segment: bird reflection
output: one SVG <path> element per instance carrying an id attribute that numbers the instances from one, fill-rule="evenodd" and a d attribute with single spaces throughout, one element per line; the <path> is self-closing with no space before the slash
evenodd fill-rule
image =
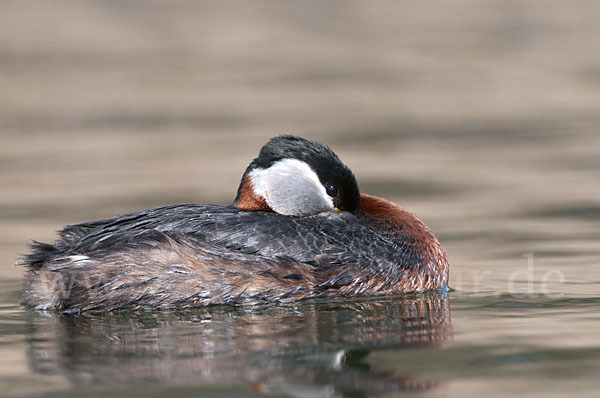
<path id="1" fill-rule="evenodd" d="M 265 392 L 283 393 L 292 396 L 359 396 L 413 390 L 426 390 L 435 386 L 437 381 L 387 374 L 381 374 L 371 370 L 366 357 L 373 351 L 425 347 L 438 347 L 451 337 L 451 322 L 448 295 L 442 291 L 419 296 L 358 299 L 350 301 L 302 302 L 293 305 L 262 307 L 215 307 L 183 312 L 140 312 L 110 313 L 77 317 L 31 312 L 30 360 L 34 371 L 64 374 L 76 384 L 134 383 L 140 381 L 185 386 L 243 385 Z"/>

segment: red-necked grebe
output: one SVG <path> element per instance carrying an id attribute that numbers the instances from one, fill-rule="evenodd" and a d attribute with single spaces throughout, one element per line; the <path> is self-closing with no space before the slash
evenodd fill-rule
<path id="1" fill-rule="evenodd" d="M 31 307 L 71 312 L 137 309 L 179 309 L 218 304 L 250 304 L 288 301 L 314 297 L 373 295 L 416 292 L 446 288 L 448 281 L 448 264 L 445 251 L 429 228 L 413 214 L 389 201 L 360 193 L 354 175 L 328 147 L 298 137 L 280 136 L 270 140 L 246 169 L 233 204 L 227 207 L 195 204 L 165 206 L 103 220 L 68 226 L 60 232 L 60 239 L 52 244 L 34 242 L 33 252 L 20 261 L 28 267 L 25 288 L 25 304 Z"/>

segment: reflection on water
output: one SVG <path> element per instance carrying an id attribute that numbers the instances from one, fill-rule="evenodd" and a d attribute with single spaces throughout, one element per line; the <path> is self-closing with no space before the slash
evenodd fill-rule
<path id="1" fill-rule="evenodd" d="M 449 0 L 442 2 L 390 1 L 191 1 L 33 1 L 0 3 L 0 396 L 49 396 L 172 396 L 175 388 L 182 396 L 259 396 L 266 392 L 287 396 L 378 395 L 410 390 L 419 395 L 504 397 L 508 395 L 564 396 L 573 392 L 595 398 L 600 388 L 600 341 L 597 330 L 600 319 L 600 84 L 600 2 L 548 0 L 508 1 Z M 52 241 L 62 226 L 171 203 L 231 203 L 244 168 L 268 138 L 283 132 L 305 136 L 331 146 L 356 174 L 362 192 L 383 196 L 417 213 L 438 235 L 451 260 L 450 286 L 456 289 L 447 296 L 376 299 L 251 309 L 216 308 L 187 313 L 138 313 L 69 318 L 27 311 L 19 306 L 22 269 L 10 266 L 31 240 Z M 452 306 L 452 340 L 450 336 L 449 300 Z"/>
<path id="2" fill-rule="evenodd" d="M 173 385 L 250 385 L 258 391 L 284 393 L 294 396 L 299 390 L 306 391 L 301 396 L 321 396 L 322 391 L 329 391 L 331 396 L 355 395 L 359 393 L 379 394 L 411 390 L 426 390 L 435 386 L 437 381 L 416 378 L 409 374 L 393 374 L 373 371 L 363 359 L 372 352 L 398 350 L 409 348 L 439 347 L 452 336 L 448 293 L 432 293 L 413 297 L 396 297 L 315 303 L 307 302 L 296 305 L 261 308 L 237 308 L 219 307 L 187 312 L 118 313 L 77 317 L 35 312 L 29 313 L 31 329 L 29 354 L 31 365 L 35 371 L 47 374 L 57 373 L 67 375 L 75 384 L 102 385 L 107 383 L 132 384 L 148 381 Z"/>

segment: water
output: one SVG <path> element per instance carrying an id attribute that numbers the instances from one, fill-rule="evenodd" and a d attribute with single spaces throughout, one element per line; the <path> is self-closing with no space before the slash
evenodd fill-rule
<path id="1" fill-rule="evenodd" d="M 0 382 L 3 396 L 244 396 L 329 397 L 356 396 L 532 396 L 597 395 L 600 366 L 600 248 L 600 48 L 599 5 L 593 2 L 527 1 L 522 2 L 453 0 L 431 5 L 414 2 L 258 2 L 251 5 L 219 2 L 112 2 L 108 1 L 4 2 L 0 7 L 0 263 Z M 51 241 L 61 226 L 170 203 L 230 203 L 245 166 L 269 137 L 282 132 L 294 133 L 329 144 L 354 171 L 364 192 L 388 198 L 417 213 L 436 232 L 450 255 L 451 293 L 303 303 L 283 306 L 201 309 L 197 311 L 95 315 L 79 318 L 28 311 L 19 306 L 22 269 L 11 266 L 30 240 Z"/>

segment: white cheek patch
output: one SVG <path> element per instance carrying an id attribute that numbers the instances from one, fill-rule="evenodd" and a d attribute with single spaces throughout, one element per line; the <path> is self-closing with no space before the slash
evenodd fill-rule
<path id="1" fill-rule="evenodd" d="M 266 169 L 255 169 L 250 172 L 249 176 L 252 182 L 255 196 L 264 198 L 271 209 L 278 213 L 286 215 L 301 215 L 316 214 L 321 212 L 334 210 L 333 200 L 326 192 L 317 175 L 306 163 L 296 159 L 282 159 Z"/>

